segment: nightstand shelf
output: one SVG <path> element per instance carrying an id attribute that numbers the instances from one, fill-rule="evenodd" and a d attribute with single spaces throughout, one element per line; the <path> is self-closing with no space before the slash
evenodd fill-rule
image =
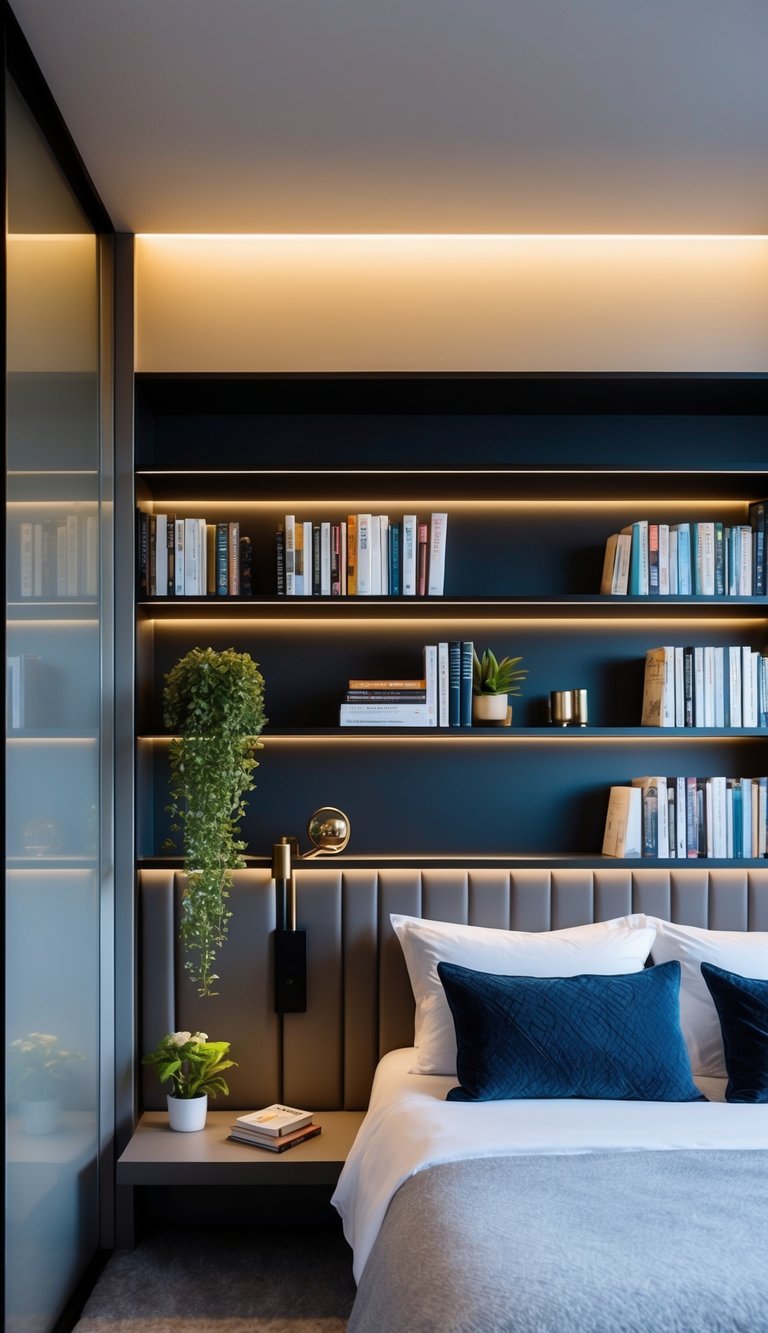
<path id="1" fill-rule="evenodd" d="M 116 1183 L 123 1196 L 120 1212 L 122 1223 L 118 1244 L 123 1247 L 132 1245 L 134 1233 L 132 1195 L 134 1188 L 152 1186 L 175 1187 L 186 1186 L 316 1186 L 331 1190 L 335 1185 L 364 1116 L 362 1111 L 318 1112 L 313 1119 L 322 1126 L 321 1134 L 282 1153 L 275 1153 L 228 1139 L 229 1129 L 240 1109 L 209 1111 L 205 1128 L 192 1134 L 170 1131 L 166 1112 L 145 1112 L 140 1118 L 133 1136 L 117 1162 Z"/>

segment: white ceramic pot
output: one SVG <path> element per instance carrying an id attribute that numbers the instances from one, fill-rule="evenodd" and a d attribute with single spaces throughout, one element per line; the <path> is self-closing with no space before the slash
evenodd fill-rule
<path id="1" fill-rule="evenodd" d="M 172 1130 L 184 1132 L 198 1131 L 204 1129 L 206 1121 L 208 1099 L 207 1094 L 193 1098 L 178 1098 L 168 1094 L 167 1099 L 169 1125 Z"/>
<path id="2" fill-rule="evenodd" d="M 61 1102 L 56 1098 L 36 1100 L 22 1100 L 19 1105 L 19 1110 L 23 1132 L 29 1135 L 40 1136 L 53 1134 L 58 1128 L 61 1110 Z"/>
<path id="3" fill-rule="evenodd" d="M 473 698 L 473 723 L 481 725 L 506 725 L 511 719 L 511 711 L 509 707 L 507 694 L 475 694 Z"/>

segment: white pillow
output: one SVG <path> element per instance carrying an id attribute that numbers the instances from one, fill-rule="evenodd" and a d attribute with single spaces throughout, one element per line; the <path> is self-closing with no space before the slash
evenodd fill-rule
<path id="1" fill-rule="evenodd" d="M 677 959 L 681 965 L 680 1011 L 681 1026 L 689 1052 L 693 1074 L 725 1078 L 727 1074 L 721 1031 L 716 1009 L 700 970 L 700 964 L 704 961 L 745 977 L 768 980 L 768 933 L 732 931 L 718 931 L 681 925 L 650 916 L 642 916 L 643 922 L 655 928 L 656 938 L 652 948 L 652 957 L 655 964 Z"/>
<path id="2" fill-rule="evenodd" d="M 415 1025 L 416 1062 L 410 1073 L 455 1075 L 457 1049 L 453 1020 L 437 971 L 437 962 L 443 961 L 490 973 L 535 977 L 570 977 L 583 974 L 614 975 L 641 971 L 654 940 L 654 931 L 639 915 L 549 932 L 525 932 L 461 925 L 394 914 L 389 918 L 402 947 L 416 1004 Z"/>

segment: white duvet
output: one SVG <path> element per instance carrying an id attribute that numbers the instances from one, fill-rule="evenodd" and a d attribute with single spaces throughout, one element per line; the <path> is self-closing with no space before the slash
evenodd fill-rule
<path id="1" fill-rule="evenodd" d="M 343 1221 L 345 1235 L 353 1250 L 353 1272 L 358 1282 L 392 1197 L 404 1180 L 431 1165 L 467 1158 L 519 1154 L 706 1148 L 768 1149 L 768 1105 L 724 1103 L 725 1080 L 697 1078 L 696 1082 L 709 1102 L 677 1103 L 550 1099 L 475 1103 L 445 1102 L 446 1092 L 458 1082 L 455 1077 L 409 1074 L 414 1061 L 413 1047 L 390 1052 L 379 1064 L 374 1081 L 369 1109 L 344 1168 L 332 1200 Z"/>

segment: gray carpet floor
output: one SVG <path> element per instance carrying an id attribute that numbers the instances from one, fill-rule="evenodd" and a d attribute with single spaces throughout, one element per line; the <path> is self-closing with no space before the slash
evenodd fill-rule
<path id="1" fill-rule="evenodd" d="M 143 1236 L 133 1250 L 116 1251 L 110 1258 L 84 1308 L 74 1333 L 253 1333 L 344 1333 L 355 1292 L 351 1269 L 351 1252 L 337 1228 L 206 1227 L 166 1228 Z"/>

